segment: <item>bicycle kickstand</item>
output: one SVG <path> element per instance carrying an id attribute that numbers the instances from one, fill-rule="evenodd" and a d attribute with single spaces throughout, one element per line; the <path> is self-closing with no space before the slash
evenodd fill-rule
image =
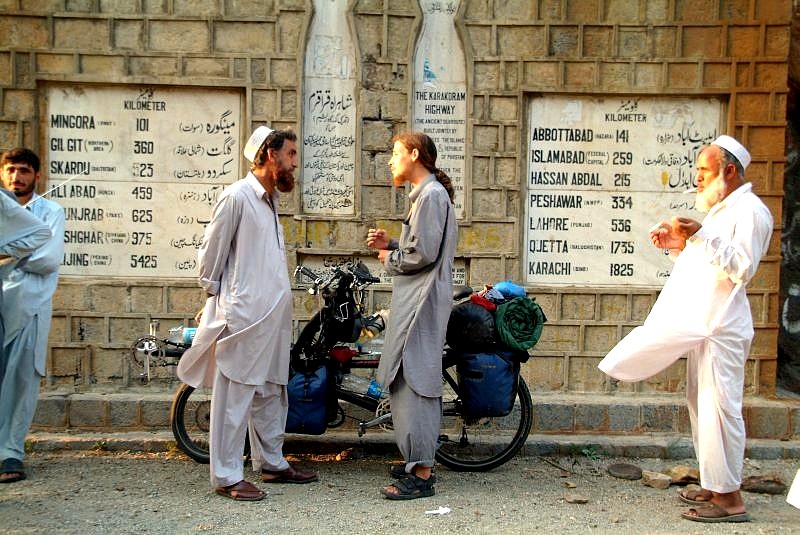
<path id="1" fill-rule="evenodd" d="M 144 372 L 140 374 L 140 381 L 147 385 L 151 379 L 150 360 L 149 352 L 146 352 L 144 358 Z M 151 319 L 149 326 L 149 333 L 154 339 L 157 335 L 160 323 L 158 319 Z"/>
<path id="2" fill-rule="evenodd" d="M 359 437 L 363 436 L 368 428 L 379 426 L 391 421 L 392 417 L 391 413 L 386 413 L 382 415 L 371 420 L 366 422 L 362 421 L 358 423 L 358 435 Z"/>

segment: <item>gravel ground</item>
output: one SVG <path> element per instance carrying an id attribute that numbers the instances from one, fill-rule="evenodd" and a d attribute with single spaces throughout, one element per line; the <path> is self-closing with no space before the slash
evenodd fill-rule
<path id="1" fill-rule="evenodd" d="M 322 456 L 302 455 L 291 460 L 320 473 L 320 481 L 306 485 L 258 485 L 269 492 L 264 502 L 235 502 L 213 494 L 209 486 L 207 467 L 196 464 L 179 453 L 112 453 L 103 451 L 34 453 L 26 459 L 29 480 L 0 486 L 0 533 L 96 534 L 189 533 L 371 534 L 396 532 L 415 533 L 551 533 L 746 534 L 800 533 L 800 511 L 786 504 L 784 495 L 744 494 L 753 521 L 747 524 L 699 524 L 680 519 L 680 512 L 686 508 L 675 496 L 677 489 L 658 490 L 607 475 L 606 466 L 615 462 L 629 462 L 650 470 L 665 470 L 680 463 L 655 459 L 618 459 L 599 457 L 519 457 L 490 473 L 458 473 L 439 467 L 436 497 L 396 503 L 382 498 L 377 489 L 389 481 L 386 471 L 390 459 L 355 449 Z M 745 476 L 777 474 L 789 485 L 798 467 L 798 461 L 755 461 L 746 462 Z M 568 493 L 583 494 L 589 503 L 575 504 L 564 501 Z M 425 513 L 446 506 L 451 512 L 440 516 Z M 249 470 L 246 477 L 255 482 L 255 474 Z"/>

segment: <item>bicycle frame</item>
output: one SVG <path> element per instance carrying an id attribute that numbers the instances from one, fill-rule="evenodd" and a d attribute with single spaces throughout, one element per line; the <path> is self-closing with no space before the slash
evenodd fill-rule
<path id="1" fill-rule="evenodd" d="M 177 366 L 178 362 L 185 350 L 191 345 L 158 337 L 159 320 L 151 320 L 149 326 L 149 334 L 138 338 L 132 345 L 130 349 L 130 356 L 133 362 L 144 370 L 138 374 L 140 383 L 147 384 L 152 379 L 151 368 L 155 366 L 163 367 L 168 366 Z"/>

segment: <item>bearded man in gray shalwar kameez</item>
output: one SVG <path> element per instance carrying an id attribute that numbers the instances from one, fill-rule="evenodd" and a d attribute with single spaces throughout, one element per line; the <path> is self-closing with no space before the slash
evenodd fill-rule
<path id="1" fill-rule="evenodd" d="M 441 419 L 442 373 L 442 350 L 452 302 L 452 268 L 457 239 L 457 224 L 452 207 L 453 190 L 449 178 L 435 166 L 437 153 L 433 141 L 425 134 L 411 132 L 395 137 L 390 167 L 396 188 L 407 182 L 414 186 L 410 194 L 411 207 L 399 240 L 391 240 L 383 229 L 368 230 L 367 245 L 379 250 L 379 259 L 393 278 L 392 307 L 377 379 L 391 394 L 391 404 L 396 441 L 406 463 L 404 467 L 394 468 L 391 473 L 399 480 L 381 490 L 388 499 L 412 499 L 434 495 L 432 471 Z"/>
<path id="2" fill-rule="evenodd" d="M 178 367 L 179 378 L 192 386 L 213 385 L 210 413 L 209 445 L 211 482 L 217 494 L 236 500 L 257 502 L 267 495 L 245 478 L 242 454 L 248 429 L 254 470 L 260 472 L 262 481 L 270 483 L 307 483 L 318 479 L 315 473 L 297 469 L 290 465 L 282 453 L 288 403 L 286 384 L 288 380 L 292 304 L 291 291 L 286 264 L 283 230 L 278 218 L 279 192 L 290 193 L 295 185 L 294 171 L 298 164 L 296 135 L 288 130 L 276 131 L 262 125 L 253 132 L 242 154 L 253 164 L 247 176 L 225 188 L 214 209 L 198 255 L 200 283 L 208 296 L 192 346 L 183 354 Z"/>

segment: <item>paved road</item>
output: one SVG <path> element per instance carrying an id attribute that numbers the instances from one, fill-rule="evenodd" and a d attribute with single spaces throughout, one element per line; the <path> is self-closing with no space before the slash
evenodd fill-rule
<path id="1" fill-rule="evenodd" d="M 646 469 L 664 470 L 687 461 L 599 458 L 590 452 L 572 457 L 519 457 L 491 473 L 455 473 L 439 467 L 436 497 L 405 502 L 383 500 L 377 489 L 388 481 L 386 470 L 390 456 L 370 454 L 360 446 L 322 455 L 303 454 L 294 458 L 303 466 L 319 471 L 321 481 L 307 485 L 259 485 L 270 493 L 265 501 L 252 503 L 236 502 L 215 495 L 208 486 L 207 467 L 195 464 L 180 453 L 139 453 L 96 451 L 33 452 L 27 461 L 31 478 L 18 484 L 0 485 L 0 533 L 132 534 L 151 533 L 279 533 L 283 534 L 468 533 L 492 534 L 551 533 L 745 534 L 800 533 L 800 511 L 786 504 L 784 496 L 746 494 L 746 501 L 754 521 L 748 524 L 704 525 L 682 520 L 679 513 L 686 508 L 675 498 L 676 488 L 659 490 L 609 476 L 604 468 L 612 462 L 632 462 Z M 778 474 L 789 483 L 797 468 L 798 461 L 748 460 L 744 475 Z M 589 500 L 584 504 L 566 503 L 565 496 L 576 492 Z M 444 516 L 425 513 L 441 507 L 450 508 Z"/>

